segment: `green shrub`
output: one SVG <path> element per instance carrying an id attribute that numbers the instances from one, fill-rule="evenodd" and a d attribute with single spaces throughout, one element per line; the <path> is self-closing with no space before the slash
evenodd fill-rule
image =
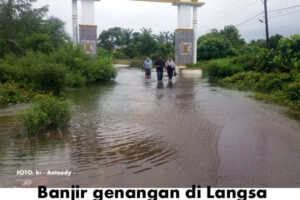
<path id="1" fill-rule="evenodd" d="M 30 101 L 33 98 L 34 94 L 32 91 L 25 88 L 21 85 L 16 83 L 7 83 L 9 82 L 2 84 L 0 82 L 0 105 L 14 104 L 26 102 Z"/>
<path id="2" fill-rule="evenodd" d="M 254 54 L 244 54 L 246 55 L 237 56 L 232 58 L 231 63 L 233 64 L 242 66 L 245 71 L 249 71 L 254 69 L 255 61 L 256 63 L 256 58 Z"/>
<path id="3" fill-rule="evenodd" d="M 104 49 L 105 48 L 99 47 L 97 49 L 97 56 L 100 57 L 110 58 L 111 59 L 113 55 L 112 51 Z"/>
<path id="4" fill-rule="evenodd" d="M 107 81 L 115 77 L 116 73 L 115 69 L 113 68 L 112 59 L 106 56 L 103 57 L 99 56 L 98 59 L 93 58 L 92 56 L 85 53 L 81 46 L 75 46 L 75 47 L 71 44 L 66 44 L 60 49 L 55 53 L 51 55 L 52 62 L 59 63 L 67 67 L 67 76 L 66 85 L 72 87 L 85 85 L 86 83 L 90 83 L 98 81 Z"/>
<path id="5" fill-rule="evenodd" d="M 43 93 L 53 92 L 55 94 L 59 94 L 63 87 L 67 86 L 72 87 L 81 86 L 98 81 L 107 81 L 115 77 L 116 73 L 115 69 L 113 67 L 111 57 L 100 57 L 96 59 L 85 53 L 81 46 L 75 46 L 71 43 L 67 43 L 57 50 L 57 51 L 46 54 L 41 52 L 27 51 L 24 56 L 19 56 L 11 54 L 0 60 L 0 82 L 13 81 L 27 85 L 27 87 Z"/>
<path id="6" fill-rule="evenodd" d="M 54 94 L 59 94 L 62 90 L 65 84 L 66 74 L 66 68 L 63 66 L 56 64 L 49 63 L 48 65 L 40 67 L 34 75 L 34 87 L 42 91 L 47 93 L 50 92 L 54 92 Z"/>
<path id="7" fill-rule="evenodd" d="M 270 93 L 275 91 L 282 90 L 282 89 L 284 86 L 294 80 L 293 79 L 289 74 L 270 73 L 268 74 L 263 74 L 256 86 L 256 90 Z"/>
<path id="8" fill-rule="evenodd" d="M 236 74 L 230 77 L 228 77 L 220 81 L 224 86 L 241 89 L 246 89 L 246 90 L 250 89 L 260 93 L 254 95 L 255 99 L 261 100 L 265 100 L 286 105 L 296 109 L 300 109 L 300 74 L 294 71 L 289 73 L 290 74 L 284 73 L 262 73 L 250 71 L 248 72 L 244 72 Z"/>
<path id="9" fill-rule="evenodd" d="M 291 83 L 284 88 L 284 93 L 285 97 L 289 100 L 294 101 L 300 100 L 300 82 L 294 82 L 292 83 Z"/>
<path id="10" fill-rule="evenodd" d="M 299 73 L 300 67 L 300 35 L 294 35 L 289 38 L 285 38 L 280 40 L 278 46 L 277 44 L 277 49 L 270 49 L 272 50 L 264 49 L 260 49 L 257 53 L 257 57 L 256 61 L 255 68 L 256 71 L 269 73 L 270 72 L 281 72 L 288 73 L 293 70 L 297 70 Z"/>
<path id="11" fill-rule="evenodd" d="M 33 34 L 25 39 L 25 44 L 26 48 L 31 49 L 35 51 L 40 51 L 44 53 L 49 53 L 54 50 L 54 48 L 51 42 L 51 37 L 45 34 Z"/>
<path id="12" fill-rule="evenodd" d="M 83 86 L 87 84 L 87 80 L 86 77 L 85 77 L 78 71 L 73 71 L 75 70 L 67 72 L 66 77 L 66 86 L 73 87 L 78 87 Z"/>
<path id="13" fill-rule="evenodd" d="M 0 60 L 0 82 L 4 83 L 10 81 L 14 80 L 19 79 L 20 74 L 20 70 L 15 66 L 13 66 L 9 65 L 2 60 Z"/>
<path id="14" fill-rule="evenodd" d="M 71 102 L 63 100 L 50 96 L 44 95 L 39 95 L 34 98 L 32 106 L 21 114 L 21 118 L 24 125 L 29 135 L 32 135 L 40 132 L 50 130 L 48 129 L 53 129 L 57 130 L 58 129 L 65 128 L 70 119 L 71 115 Z"/>
<path id="15" fill-rule="evenodd" d="M 256 85 L 258 81 L 259 82 L 260 79 L 263 74 L 256 72 L 251 71 L 247 72 L 244 72 L 238 73 L 230 77 L 227 77 L 219 82 L 226 85 L 231 84 L 229 85 L 234 85 L 240 89 L 256 89 Z"/>
<path id="16" fill-rule="evenodd" d="M 266 72 L 264 73 L 276 72 L 277 68 L 278 70 L 278 65 L 274 60 L 277 54 L 279 53 L 277 51 L 273 49 L 270 50 L 262 48 L 257 52 L 256 57 L 256 61 L 254 69 L 259 72 Z"/>
<path id="17" fill-rule="evenodd" d="M 209 77 L 212 81 L 214 78 L 214 80 L 223 78 L 228 77 L 240 72 L 244 71 L 243 66 L 239 65 L 233 64 L 231 59 L 218 59 L 220 60 L 215 60 L 207 62 L 205 65 L 204 70 L 205 72 Z"/>

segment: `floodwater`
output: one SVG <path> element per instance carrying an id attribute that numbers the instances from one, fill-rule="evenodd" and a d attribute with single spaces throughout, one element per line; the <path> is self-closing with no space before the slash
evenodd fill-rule
<path id="1" fill-rule="evenodd" d="M 300 187 L 300 123 L 284 115 L 286 108 L 254 101 L 248 97 L 249 93 L 229 90 L 211 86 L 204 79 L 187 77 L 177 77 L 172 82 L 168 82 L 166 76 L 163 84 L 157 84 L 155 75 L 150 79 L 145 79 L 139 69 L 119 68 L 116 82 L 67 91 L 67 96 L 75 103 L 74 113 L 68 130 L 43 134 L 33 137 L 24 136 L 23 131 L 16 119 L 15 114 L 29 105 L 20 105 L 0 110 L 0 187 L 34 187 L 40 185 L 46 185 L 50 187 L 69 187 L 73 184 L 78 184 L 82 187 L 189 187 L 193 184 L 208 185 L 216 187 Z M 47 175 L 48 170 L 64 171 L 68 170 L 72 172 L 71 176 Z M 17 175 L 17 170 L 38 170 L 42 175 Z"/>

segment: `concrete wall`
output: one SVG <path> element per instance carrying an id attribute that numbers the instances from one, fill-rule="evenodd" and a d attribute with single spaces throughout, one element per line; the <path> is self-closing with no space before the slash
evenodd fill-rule
<path id="1" fill-rule="evenodd" d="M 177 65 L 181 65 L 192 64 L 193 62 L 194 42 L 194 33 L 193 29 L 190 29 L 184 30 L 179 29 L 175 31 L 175 61 Z"/>

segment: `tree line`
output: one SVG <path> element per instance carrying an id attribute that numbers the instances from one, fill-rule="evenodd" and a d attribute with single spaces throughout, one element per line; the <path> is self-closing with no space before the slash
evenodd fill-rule
<path id="1" fill-rule="evenodd" d="M 98 47 L 105 50 L 109 52 L 117 59 L 123 59 L 144 58 L 146 57 L 157 58 L 159 54 L 165 57 L 171 56 L 174 57 L 175 45 L 175 37 L 174 33 L 168 32 L 161 32 L 158 34 L 154 34 L 151 28 L 143 28 L 138 32 L 136 32 L 132 29 L 126 28 L 114 27 L 104 31 L 99 35 L 98 40 Z"/>

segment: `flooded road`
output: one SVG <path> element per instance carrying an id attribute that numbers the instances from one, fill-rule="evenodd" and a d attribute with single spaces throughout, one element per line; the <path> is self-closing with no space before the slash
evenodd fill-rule
<path id="1" fill-rule="evenodd" d="M 68 131 L 42 134 L 32 138 L 24 136 L 14 114 L 27 105 L 20 105 L 16 107 L 1 110 L 0 119 L 0 187 L 32 187 L 40 185 L 46 185 L 50 187 L 69 187 L 73 184 L 78 184 L 82 187 L 189 187 L 193 184 L 207 185 L 218 187 L 300 187 L 300 123 L 284 115 L 285 108 L 266 104 L 252 100 L 248 97 L 248 93 L 223 89 L 218 87 L 212 87 L 203 79 L 187 77 L 178 77 L 170 83 L 166 78 L 163 84 L 158 84 L 154 73 L 152 79 L 145 79 L 142 73 L 136 69 L 119 68 L 115 83 L 96 85 L 67 92 L 67 97 L 74 102 L 75 110 Z M 61 175 L 38 175 L 16 176 L 16 170 L 38 170 L 46 174 L 48 170 L 64 171 L 68 170 L 73 172 L 71 176 Z"/>

